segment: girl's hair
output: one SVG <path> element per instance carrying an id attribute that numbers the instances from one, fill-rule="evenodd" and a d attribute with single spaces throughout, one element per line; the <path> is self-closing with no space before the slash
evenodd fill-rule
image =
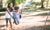
<path id="1" fill-rule="evenodd" d="M 12 8 L 11 9 L 9 5 L 12 3 L 9 3 L 8 6 L 9 10 L 10 8 L 12 12 L 13 9 Z"/>
<path id="2" fill-rule="evenodd" d="M 11 7 L 9 5 L 12 3 L 8 3 L 8 9 L 9 8 Z"/>
<path id="3" fill-rule="evenodd" d="M 17 6 L 14 7 L 15 11 L 16 10 L 20 8 Z"/>

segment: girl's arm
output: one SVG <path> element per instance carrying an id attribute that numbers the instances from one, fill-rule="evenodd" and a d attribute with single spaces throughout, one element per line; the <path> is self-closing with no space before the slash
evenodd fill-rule
<path id="1" fill-rule="evenodd" d="M 21 9 L 21 12 L 18 13 L 22 14 L 23 9 Z"/>
<path id="2" fill-rule="evenodd" d="M 12 8 L 13 10 L 14 12 L 14 7 Z"/>
<path id="3" fill-rule="evenodd" d="M 7 11 L 11 17 L 12 17 L 10 13 L 8 8 L 7 7 Z"/>
<path id="4" fill-rule="evenodd" d="M 21 9 L 21 15 L 23 10 L 24 9 Z"/>
<path id="5" fill-rule="evenodd" d="M 14 7 L 12 8 L 13 10 L 13 17 L 12 17 L 14 20 Z"/>
<path id="6" fill-rule="evenodd" d="M 14 11 L 13 13 L 13 21 L 14 19 Z M 15 21 L 12 22 L 15 23 Z"/>

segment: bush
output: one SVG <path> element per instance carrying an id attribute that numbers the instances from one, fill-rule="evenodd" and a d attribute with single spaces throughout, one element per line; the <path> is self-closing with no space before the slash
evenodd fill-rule
<path id="1" fill-rule="evenodd" d="M 6 8 L 0 8 L 0 12 L 5 11 L 6 11 Z"/>
<path id="2" fill-rule="evenodd" d="M 30 4 L 34 4 L 40 6 L 41 4 L 41 2 L 33 2 Z"/>

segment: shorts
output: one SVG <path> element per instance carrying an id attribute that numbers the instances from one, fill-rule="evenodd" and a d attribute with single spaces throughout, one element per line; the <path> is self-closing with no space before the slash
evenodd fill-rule
<path id="1" fill-rule="evenodd" d="M 19 18 L 18 17 L 14 17 L 14 21 L 19 21 Z"/>
<path id="2" fill-rule="evenodd" d="M 6 18 L 6 20 L 11 20 L 11 18 Z"/>

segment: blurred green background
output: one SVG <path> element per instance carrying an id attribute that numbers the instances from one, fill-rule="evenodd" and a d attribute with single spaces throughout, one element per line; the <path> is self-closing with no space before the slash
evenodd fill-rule
<path id="1" fill-rule="evenodd" d="M 23 4 L 25 5 L 24 9 L 35 8 L 49 8 L 50 6 L 50 0 L 0 0 L 0 11 L 5 11 L 8 4 L 8 3 L 12 2 L 13 4 L 13 6 Z"/>

